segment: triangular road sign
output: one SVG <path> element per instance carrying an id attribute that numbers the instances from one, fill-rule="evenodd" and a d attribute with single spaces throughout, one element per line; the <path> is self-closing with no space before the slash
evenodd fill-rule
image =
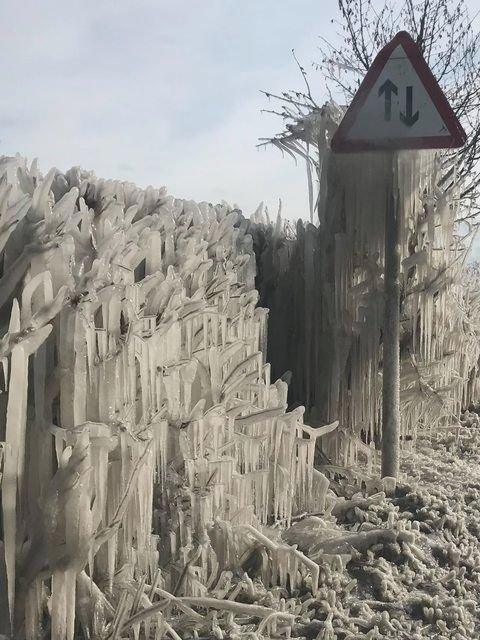
<path id="1" fill-rule="evenodd" d="M 378 54 L 367 73 L 331 142 L 331 150 L 341 152 L 393 149 L 413 149 L 454 148 L 463 146 L 466 141 L 466 134 L 423 57 L 418 46 L 407 32 L 400 32 Z"/>

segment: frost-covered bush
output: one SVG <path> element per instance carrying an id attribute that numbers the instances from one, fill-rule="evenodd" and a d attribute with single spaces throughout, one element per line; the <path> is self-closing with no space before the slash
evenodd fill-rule
<path id="1" fill-rule="evenodd" d="M 266 310 L 258 307 L 254 284 L 255 264 L 251 241 L 238 212 L 225 206 L 174 199 L 162 189 L 141 190 L 130 184 L 100 179 L 75 167 L 64 174 L 54 169 L 44 176 L 19 157 L 0 160 L 0 298 L 2 390 L 0 401 L 0 439 L 3 453 L 0 583 L 6 587 L 0 606 L 0 631 L 8 632 L 12 624 L 16 638 L 71 638 L 83 628 L 84 637 L 120 637 L 140 624 L 160 636 L 176 633 L 161 612 L 174 596 L 199 597 L 215 589 L 224 572 L 238 566 L 242 551 L 259 536 L 262 523 L 288 523 L 298 510 L 314 510 L 322 503 L 328 481 L 313 469 L 315 440 L 337 425 L 316 432 L 302 423 L 303 408 L 286 414 L 286 383 L 270 381 L 270 366 L 265 362 Z M 315 590 L 315 564 L 294 550 L 272 542 L 268 552 L 279 568 L 264 575 L 266 585 L 301 582 L 308 573 Z M 168 599 L 152 613 L 134 617 L 158 596 Z"/>

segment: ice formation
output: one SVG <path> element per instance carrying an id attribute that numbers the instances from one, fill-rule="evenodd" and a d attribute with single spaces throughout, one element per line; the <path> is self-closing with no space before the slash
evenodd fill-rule
<path id="1" fill-rule="evenodd" d="M 308 143 L 310 163 L 316 168 L 319 187 L 317 202 L 318 225 L 299 223 L 295 226 L 268 223 L 259 211 L 251 225 L 259 272 L 257 280 L 261 304 L 270 308 L 268 356 L 277 376 L 289 368 L 293 373 L 289 401 L 305 403 L 308 421 L 312 424 L 338 418 L 341 426 L 325 451 L 331 459 L 348 466 L 370 454 L 366 444 L 379 442 L 381 422 L 384 218 L 391 184 L 402 212 L 403 225 L 401 247 L 403 277 L 401 331 L 402 385 L 402 444 L 416 440 L 419 425 L 433 428 L 447 421 L 457 420 L 462 408 L 478 395 L 479 324 L 478 319 L 478 281 L 466 283 L 465 259 L 476 230 L 458 222 L 469 215 L 459 197 L 463 186 L 455 174 L 455 158 L 430 151 L 389 153 L 331 154 L 328 143 L 337 113 L 334 105 L 310 114 L 310 127 L 293 128 L 273 141 L 280 147 L 302 156 Z"/>
<path id="2" fill-rule="evenodd" d="M 52 169 L 46 176 L 19 157 L 2 159 L 0 196 L 2 268 L 0 298 L 4 331 L 0 345 L 2 369 L 2 509 L 3 535 L 0 583 L 5 586 L 6 601 L 0 602 L 0 632 L 15 627 L 15 637 L 72 639 L 81 624 L 85 637 L 180 637 L 164 612 L 173 606 L 184 613 L 192 631 L 202 617 L 189 606 L 193 603 L 229 613 L 232 626 L 236 615 L 263 617 L 262 630 L 288 623 L 291 612 L 243 605 L 232 598 L 218 603 L 254 547 L 260 549 L 264 585 L 293 588 L 307 580 L 313 593 L 318 589 L 319 565 L 293 547 L 263 533 L 263 525 L 289 525 L 297 512 L 324 510 L 328 480 L 313 467 L 316 438 L 336 428 L 336 423 L 315 431 L 302 423 L 303 408 L 287 413 L 287 384 L 270 380 L 270 366 L 265 360 L 266 310 L 256 306 L 258 297 L 254 287 L 255 263 L 251 239 L 239 212 L 225 207 L 174 199 L 161 189 L 140 190 L 130 184 L 100 180 L 75 168 L 64 174 Z M 237 585 L 237 593 L 253 588 L 247 576 Z M 215 619 L 207 622 L 214 634 Z"/>
<path id="3" fill-rule="evenodd" d="M 417 434 L 418 421 L 438 426 L 429 448 L 404 456 L 403 471 L 411 483 L 380 479 L 375 448 L 381 351 L 382 229 L 374 221 L 385 197 L 368 186 L 389 168 L 381 161 L 369 168 L 346 158 L 334 161 L 323 148 L 322 165 L 331 188 L 322 202 L 323 227 L 268 225 L 259 209 L 250 222 L 227 206 L 177 200 L 162 190 L 103 180 L 75 168 L 63 174 L 53 169 L 45 176 L 18 156 L 0 160 L 0 317 L 2 321 L 0 463 L 2 537 L 0 541 L 0 634 L 26 640 L 205 638 L 256 640 L 293 637 L 323 640 L 370 640 L 390 638 L 473 638 L 480 630 L 475 611 L 480 581 L 477 457 L 478 414 L 464 414 L 462 427 L 451 428 L 451 414 L 477 394 L 479 280 L 473 271 L 461 286 L 452 275 L 462 267 L 463 248 L 454 231 L 454 193 L 438 191 L 437 156 L 399 157 L 398 181 L 406 198 L 404 338 L 416 348 L 403 354 L 404 435 Z M 313 427 L 305 423 L 303 406 L 286 412 L 288 368 L 294 370 L 292 386 L 304 394 Z M 281 378 L 273 382 L 266 356 L 267 340 L 287 356 Z M 267 311 L 259 306 L 255 280 L 272 311 L 272 330 L 267 333 Z M 342 422 L 323 420 L 322 407 L 340 416 Z M 418 432 L 420 446 L 430 432 Z M 359 233 L 368 221 L 371 233 Z"/>

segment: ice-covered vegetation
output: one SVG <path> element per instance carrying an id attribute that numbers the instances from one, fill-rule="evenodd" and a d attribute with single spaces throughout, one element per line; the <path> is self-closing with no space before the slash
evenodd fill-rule
<path id="1" fill-rule="evenodd" d="M 271 310 L 268 357 L 277 375 L 289 368 L 293 374 L 290 401 L 304 403 L 310 423 L 339 419 L 341 427 L 332 446 L 324 449 L 329 456 L 349 466 L 369 452 L 364 444 L 379 441 L 381 420 L 384 233 L 384 219 L 391 187 L 401 211 L 402 225 L 400 250 L 402 258 L 401 307 L 401 394 L 403 443 L 414 441 L 421 426 L 432 428 L 458 419 L 462 408 L 478 396 L 477 370 L 480 353 L 479 291 L 478 279 L 472 270 L 465 269 L 469 250 L 477 229 L 471 216 L 471 203 L 461 197 L 466 179 L 456 174 L 456 157 L 428 151 L 379 152 L 367 154 L 333 154 L 328 145 L 341 113 L 336 105 L 328 104 L 303 115 L 271 142 L 284 151 L 306 159 L 311 183 L 313 174 L 317 177 L 318 194 L 313 200 L 320 224 L 274 225 L 258 210 L 251 227 L 260 275 L 257 281 L 262 304 Z"/>
<path id="2" fill-rule="evenodd" d="M 160 189 L 139 190 L 132 185 L 98 179 L 75 168 L 64 175 L 53 169 L 45 177 L 19 157 L 1 159 L 1 231 L 2 275 L 0 281 L 2 381 L 2 559 L 0 565 L 2 592 L 0 623 L 5 634 L 11 624 L 16 638 L 73 638 L 77 632 L 87 637 L 183 637 L 197 629 L 217 633 L 220 623 L 235 629 L 237 616 L 263 620 L 260 631 L 291 623 L 295 616 L 273 597 L 272 606 L 239 603 L 259 599 L 245 569 L 255 548 L 265 585 L 294 589 L 305 583 L 316 594 L 319 580 L 318 564 L 261 529 L 265 524 L 288 526 L 294 513 L 324 510 L 328 480 L 313 467 L 316 439 L 336 428 L 336 423 L 315 431 L 303 424 L 301 408 L 286 414 L 287 383 L 270 381 L 270 367 L 265 361 L 266 311 L 256 306 L 252 241 L 237 210 L 173 199 Z"/>
<path id="3" fill-rule="evenodd" d="M 425 296 L 435 310 L 414 329 L 422 337 L 417 383 L 403 383 L 410 396 L 416 392 L 415 384 L 427 385 L 421 362 L 434 363 L 449 344 L 453 365 L 445 366 L 446 389 L 426 385 L 411 415 L 430 416 L 427 399 L 441 398 L 448 414 L 431 450 L 409 451 L 403 465 L 410 485 L 379 479 L 378 454 L 346 409 L 341 421 L 314 428 L 303 422 L 303 406 L 287 412 L 287 383 L 273 380 L 266 358 L 267 311 L 256 304 L 254 238 L 258 243 L 259 212 L 251 224 L 229 207 L 174 199 L 162 189 L 139 189 L 130 184 L 101 180 L 76 168 L 63 174 L 54 169 L 44 176 L 20 157 L 1 159 L 0 286 L 2 389 L 0 396 L 0 478 L 1 484 L 0 633 L 19 639 L 223 638 L 240 639 L 300 637 L 326 640 L 392 638 L 471 638 L 478 632 L 476 608 L 479 563 L 475 547 L 479 528 L 477 471 L 471 471 L 469 457 L 476 463 L 477 414 L 463 415 L 464 427 L 450 430 L 451 414 L 475 388 L 475 310 L 479 308 L 475 269 L 464 287 L 423 289 L 411 278 L 412 300 Z M 346 274 L 356 274 L 354 338 L 376 350 L 382 346 L 361 328 L 380 293 L 364 283 L 381 281 L 376 259 L 362 263 L 362 271 L 337 272 L 335 283 L 347 283 Z M 424 239 L 451 228 L 427 205 L 416 256 L 436 249 Z M 375 387 L 365 388 L 363 412 L 376 424 Z M 433 278 L 442 273 L 441 261 L 430 268 L 419 259 L 415 271 Z M 273 231 L 278 255 L 282 255 L 281 221 Z M 358 352 L 359 373 L 368 356 Z M 324 378 L 314 381 L 318 388 L 331 383 Z M 265 263 L 258 266 L 266 283 Z M 446 324 L 436 319 L 442 310 Z"/>

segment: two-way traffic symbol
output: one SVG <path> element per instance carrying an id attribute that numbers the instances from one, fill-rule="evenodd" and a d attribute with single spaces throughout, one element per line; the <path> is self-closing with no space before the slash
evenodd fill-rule
<path id="1" fill-rule="evenodd" d="M 398 95 L 398 87 L 389 78 L 378 88 L 378 97 L 385 96 L 384 117 L 385 121 L 391 121 L 392 113 L 392 94 Z M 400 111 L 399 116 L 400 120 L 408 127 L 412 127 L 419 119 L 419 111 L 413 112 L 413 86 L 408 85 L 406 88 L 406 103 L 405 112 Z"/>
<path id="2" fill-rule="evenodd" d="M 466 142 L 466 134 L 426 62 L 418 45 L 407 32 L 400 32 L 378 53 L 362 82 L 331 141 L 331 149 L 335 152 L 345 152 L 411 149 L 448 149 L 461 147 Z"/>

